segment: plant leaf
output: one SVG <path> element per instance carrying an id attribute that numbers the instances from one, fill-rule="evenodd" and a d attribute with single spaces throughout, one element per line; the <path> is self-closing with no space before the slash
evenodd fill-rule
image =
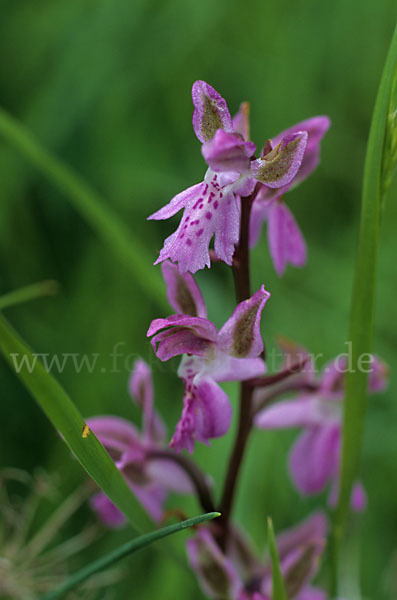
<path id="1" fill-rule="evenodd" d="M 137 532 L 141 532 L 152 527 L 151 523 L 145 512 L 132 493 L 123 477 L 104 448 L 95 436 L 93 432 L 88 430 L 84 419 L 65 391 L 52 375 L 46 371 L 43 364 L 32 353 L 28 346 L 13 329 L 4 317 L 0 315 L 0 351 L 56 429 L 61 434 L 73 453 L 87 472 L 123 513 Z"/>
<path id="2" fill-rule="evenodd" d="M 51 280 L 47 280 L 38 282 L 0 296 L 0 311 L 13 306 L 33 300 L 45 296 L 51 296 L 57 293 L 59 286 L 58 282 Z"/>
<path id="3" fill-rule="evenodd" d="M 134 539 L 122 545 L 103 557 L 89 564 L 71 576 L 61 585 L 51 592 L 42 597 L 42 600 L 55 600 L 62 597 L 63 595 L 83 582 L 93 575 L 111 566 L 123 558 L 165 537 L 181 531 L 188 528 L 196 526 L 202 523 L 220 516 L 220 513 L 212 512 L 195 517 L 170 526 L 165 527 Z"/>
<path id="4" fill-rule="evenodd" d="M 272 564 L 272 600 L 288 600 L 280 565 L 278 551 L 273 526 L 272 519 L 268 517 L 268 546 Z"/>
<path id="5" fill-rule="evenodd" d="M 373 113 L 368 143 L 364 170 L 359 241 L 351 305 L 349 339 L 351 343 L 353 369 L 346 373 L 346 394 L 344 408 L 341 474 L 339 499 L 335 514 L 331 539 L 332 576 L 331 581 L 331 592 L 335 596 L 338 588 L 337 575 L 339 547 L 348 515 L 352 488 L 359 472 L 360 453 L 367 405 L 367 386 L 368 374 L 359 369 L 359 357 L 372 351 L 376 273 L 381 205 L 387 184 L 385 178 L 390 178 L 390 146 L 387 141 L 390 137 L 390 108 L 396 100 L 393 94 L 396 84 L 397 50 L 397 27 L 396 27 L 384 69 Z"/>
<path id="6" fill-rule="evenodd" d="M 105 200 L 88 185 L 73 169 L 63 163 L 44 148 L 23 125 L 0 107 L 0 134 L 13 145 L 27 158 L 61 191 L 80 214 L 96 232 L 102 240 L 106 242 L 115 255 L 129 268 L 144 293 L 151 296 L 155 301 L 163 306 L 167 306 L 162 282 L 157 270 L 147 268 L 153 262 L 152 257 L 148 253 L 146 247 L 133 237 L 124 222 L 110 209 Z"/>

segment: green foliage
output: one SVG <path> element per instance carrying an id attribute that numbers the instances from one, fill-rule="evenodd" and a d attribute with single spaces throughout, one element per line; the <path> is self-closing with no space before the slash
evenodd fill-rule
<path id="1" fill-rule="evenodd" d="M 145 512 L 131 491 L 114 462 L 93 433 L 88 427 L 78 410 L 60 385 L 44 367 L 40 361 L 36 361 L 29 348 L 1 315 L 0 318 L 0 351 L 11 367 L 15 368 L 13 357 L 17 356 L 21 362 L 17 374 L 55 428 L 62 436 L 79 462 L 91 477 L 125 515 L 135 530 L 139 532 L 150 527 L 150 522 Z M 33 370 L 28 365 L 34 365 Z"/>
<path id="2" fill-rule="evenodd" d="M 60 586 L 51 592 L 45 595 L 42 600 L 55 600 L 62 597 L 68 592 L 76 587 L 94 575 L 110 567 L 122 559 L 133 553 L 143 549 L 147 546 L 164 538 L 188 528 L 193 527 L 220 516 L 220 513 L 213 512 L 198 516 L 160 529 L 134 539 L 117 548 L 105 556 L 88 565 L 70 577 Z"/>
<path id="3" fill-rule="evenodd" d="M 334 569 L 332 587 L 333 596 L 337 596 L 337 572 L 338 549 L 343 533 L 343 529 L 347 519 L 352 488 L 358 476 L 363 432 L 367 405 L 367 389 L 368 375 L 361 367 L 360 358 L 372 351 L 373 341 L 375 293 L 381 207 L 385 188 L 385 176 L 389 179 L 397 157 L 389 155 L 396 152 L 384 141 L 396 135 L 395 130 L 391 131 L 390 120 L 390 109 L 393 99 L 393 90 L 396 84 L 397 62 L 397 27 L 396 27 L 382 77 L 374 110 L 368 144 L 364 171 L 361 219 L 358 250 L 352 299 L 349 337 L 352 349 L 352 368 L 346 373 L 346 394 L 344 408 L 341 478 L 339 500 L 334 522 Z M 384 164 L 389 165 L 387 173 Z"/>
<path id="4" fill-rule="evenodd" d="M 146 250 L 139 257 L 148 277 L 161 277 L 152 264 L 165 237 L 173 231 L 177 222 L 146 222 L 145 218 L 186 187 L 201 180 L 205 166 L 192 129 L 190 87 L 195 78 L 205 79 L 226 96 L 233 113 L 243 99 L 251 102 L 252 129 L 258 146 L 285 127 L 315 114 L 329 114 L 333 123 L 324 143 L 319 169 L 287 199 L 307 240 L 309 261 L 305 270 L 288 269 L 284 278 L 277 278 L 269 259 L 265 233 L 253 254 L 253 290 L 263 282 L 273 295 L 264 312 L 263 336 L 270 354 L 276 334 L 288 335 L 319 355 L 318 366 L 345 349 L 363 162 L 374 98 L 395 18 L 395 0 L 387 0 L 375 8 L 372 0 L 356 3 L 336 0 L 331 3 L 252 0 L 249 7 L 239 1 L 148 0 L 58 0 L 5 0 L 0 3 L 0 74 L 1 104 L 47 149 L 99 192 L 103 205 L 121 220 L 131 239 Z M 52 355 L 65 352 L 100 353 L 106 373 L 75 372 L 70 366 L 56 376 L 84 416 L 112 413 L 137 421 L 138 417 L 126 391 L 129 372 L 121 358 L 114 373 L 109 355 L 116 343 L 125 342 L 120 351 L 150 359 L 154 371 L 157 409 L 165 416 L 170 434 L 181 411 L 181 387 L 175 376 L 176 363 L 168 367 L 156 361 L 144 335 L 151 320 L 167 313 L 158 306 L 166 297 L 160 284 L 150 295 L 139 284 L 135 270 L 117 258 L 100 231 L 93 226 L 59 186 L 2 138 L 0 142 L 0 294 L 49 277 L 60 282 L 59 294 L 9 310 L 7 315 L 34 347 Z M 396 457 L 397 379 L 392 377 L 388 392 L 371 401 L 363 449 L 366 468 L 362 474 L 371 507 L 362 523 L 360 554 L 362 596 L 379 600 L 394 598 L 389 582 L 396 542 L 391 525 L 395 520 L 395 500 L 390 491 L 397 488 Z M 256 432 L 249 446 L 239 488 L 236 518 L 248 527 L 259 549 L 264 547 L 267 513 L 283 529 L 327 499 L 302 499 L 291 485 L 285 461 L 296 432 Z M 81 469 L 10 370 L 0 361 L 0 422 L 0 462 L 30 470 L 39 464 L 61 472 L 66 490 L 81 482 Z M 395 233 L 397 225 L 396 181 L 390 185 L 383 215 L 374 350 L 395 368 L 397 305 L 395 301 Z M 202 599 L 198 586 L 182 576 L 182 570 L 147 549 L 145 560 L 137 553 L 124 581 L 113 587 L 115 599 L 130 597 L 132 584 L 140 600 L 151 600 L 158 595 L 158 581 L 162 581 L 161 600 Z M 220 326 L 233 307 L 233 285 L 222 264 L 199 276 L 211 315 Z M 198 447 L 194 456 L 219 484 L 234 432 L 207 447 Z M 127 530 L 103 536 L 94 552 L 97 557 L 131 537 Z M 196 500 L 171 498 L 170 505 L 195 515 Z M 235 384 L 225 384 L 237 413 Z M 76 558 L 73 567 L 77 570 L 85 564 Z M 173 538 L 182 551 L 183 539 Z M 153 577 L 147 578 L 147 560 Z"/>
<path id="5" fill-rule="evenodd" d="M 274 531 L 272 520 L 268 517 L 268 545 L 272 566 L 272 600 L 287 600 L 287 596 L 283 578 L 280 565 L 278 551 Z"/>

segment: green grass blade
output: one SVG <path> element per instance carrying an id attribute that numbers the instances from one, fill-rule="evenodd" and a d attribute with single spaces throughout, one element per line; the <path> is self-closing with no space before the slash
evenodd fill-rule
<path id="1" fill-rule="evenodd" d="M 123 221 L 110 209 L 105 200 L 86 183 L 73 169 L 63 163 L 44 148 L 23 125 L 0 107 L 0 135 L 15 147 L 59 189 L 98 235 L 110 248 L 119 259 L 129 268 L 137 283 L 145 294 L 154 298 L 156 302 L 166 306 L 163 285 L 158 270 L 149 268 L 155 257 L 149 255 L 144 245 L 132 237 L 131 233 Z"/>
<path id="2" fill-rule="evenodd" d="M 272 600 L 288 600 L 280 565 L 278 552 L 273 525 L 271 518 L 268 518 L 268 546 L 272 564 Z"/>
<path id="3" fill-rule="evenodd" d="M 59 288 L 58 282 L 51 280 L 46 280 L 44 281 L 38 282 L 0 296 L 0 311 L 10 307 L 46 296 L 51 296 L 56 294 Z"/>
<path id="4" fill-rule="evenodd" d="M 385 179 L 390 177 L 391 171 L 395 166 L 390 150 L 390 136 L 397 136 L 390 114 L 394 104 L 393 94 L 396 84 L 397 50 L 397 29 L 396 27 L 384 69 L 374 109 L 368 143 L 364 171 L 359 242 L 352 297 L 349 337 L 352 345 L 352 363 L 354 370 L 346 374 L 346 394 L 344 410 L 340 493 L 335 515 L 331 543 L 332 574 L 331 591 L 334 597 L 337 593 L 337 568 L 339 548 L 349 511 L 350 499 L 353 484 L 358 477 L 361 447 L 367 403 L 367 383 L 368 375 L 358 368 L 360 355 L 371 352 L 372 348 L 376 278 L 380 217 L 381 207 L 385 190 Z"/>
<path id="5" fill-rule="evenodd" d="M 36 357 L 36 361 L 29 348 L 1 314 L 0 316 L 0 351 L 10 365 L 13 371 L 16 371 L 14 360 L 16 354 L 19 360 L 24 356 L 26 361 L 17 372 L 18 376 L 54 426 L 56 430 L 60 432 L 73 453 L 90 476 L 124 514 L 136 531 L 141 532 L 151 528 L 151 523 L 145 512 L 132 493 L 120 472 L 104 448 L 92 432 L 83 436 L 83 431 L 86 424 L 81 414 L 61 386 L 45 369 L 43 365 Z"/>
<path id="6" fill-rule="evenodd" d="M 56 600 L 62 597 L 66 593 L 85 581 L 93 575 L 111 566 L 120 560 L 133 553 L 163 538 L 220 516 L 220 513 L 212 512 L 189 519 L 176 524 L 165 527 L 134 539 L 117 548 L 105 556 L 91 563 L 83 568 L 67 579 L 68 580 L 51 592 L 45 595 L 41 600 Z"/>

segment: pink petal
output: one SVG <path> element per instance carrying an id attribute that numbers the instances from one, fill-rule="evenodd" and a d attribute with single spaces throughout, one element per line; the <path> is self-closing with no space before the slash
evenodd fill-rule
<path id="1" fill-rule="evenodd" d="M 204 443 L 208 443 L 211 438 L 219 437 L 225 434 L 228 430 L 230 426 L 232 412 L 229 400 L 224 391 L 213 381 L 209 379 L 201 379 L 199 383 L 186 391 L 184 398 L 184 406 L 181 418 L 176 427 L 175 432 L 170 444 L 176 451 L 186 448 L 189 452 L 193 452 L 195 440 Z"/>
<path id="2" fill-rule="evenodd" d="M 306 131 L 308 135 L 308 141 L 300 168 L 294 182 L 294 186 L 299 183 L 311 174 L 318 164 L 319 160 L 320 146 L 321 141 L 330 126 L 330 119 L 326 116 L 316 116 L 301 122 L 295 125 L 281 133 L 272 140 L 276 146 L 283 138 L 284 136 L 296 133 L 300 131 Z"/>
<path id="3" fill-rule="evenodd" d="M 340 428 L 337 424 L 328 426 L 318 427 L 305 431 L 298 439 L 291 451 L 289 462 L 290 472 L 296 486 L 302 494 L 308 495 L 317 494 L 322 491 L 337 468 L 340 443 Z"/>
<path id="4" fill-rule="evenodd" d="M 369 377 L 368 388 L 370 392 L 379 392 L 383 391 L 387 387 L 390 370 L 387 364 L 374 354 L 372 360 L 371 371 Z"/>
<path id="5" fill-rule="evenodd" d="M 171 460 L 163 459 L 152 459 L 148 462 L 146 470 L 148 477 L 158 484 L 162 486 L 164 489 L 180 493 L 189 494 L 194 492 L 191 480 L 187 475 L 185 470 L 180 467 L 177 463 Z"/>
<path id="6" fill-rule="evenodd" d="M 220 94 L 211 86 L 205 82 L 198 80 L 193 84 L 192 91 L 192 98 L 195 109 L 193 115 L 193 127 L 198 139 L 203 143 L 213 138 L 217 130 L 220 129 L 231 132 L 233 131 L 232 120 L 226 102 Z"/>
<path id="7" fill-rule="evenodd" d="M 161 332 L 153 337 L 151 342 L 157 356 L 162 362 L 167 361 L 171 358 L 183 354 L 191 354 L 197 356 L 203 357 L 207 356 L 213 347 L 212 342 L 198 335 L 192 330 L 188 328 L 180 328 L 176 327 Z"/>
<path id="8" fill-rule="evenodd" d="M 95 511 L 102 522 L 109 528 L 120 528 L 126 523 L 126 519 L 123 514 L 107 496 L 103 492 L 99 492 L 92 497 L 90 501 L 91 508 Z"/>
<path id="9" fill-rule="evenodd" d="M 316 587 L 308 586 L 305 589 L 300 592 L 296 598 L 296 600 L 327 600 L 328 596 L 327 595 L 324 591 Z"/>
<path id="10" fill-rule="evenodd" d="M 250 120 L 249 118 L 250 106 L 248 102 L 243 102 L 240 106 L 238 113 L 233 117 L 233 127 L 234 131 L 242 136 L 244 140 L 250 140 Z"/>
<path id="11" fill-rule="evenodd" d="M 270 295 L 263 286 L 249 299 L 242 302 L 237 306 L 233 314 L 223 326 L 219 332 L 218 339 L 218 343 L 219 347 L 227 351 L 233 356 L 240 358 L 256 357 L 260 355 L 263 350 L 263 342 L 260 331 L 260 322 L 262 310 Z"/>
<path id="12" fill-rule="evenodd" d="M 249 166 L 249 159 L 254 153 L 256 148 L 254 143 L 250 142 L 245 142 L 240 135 L 233 133 L 229 133 L 219 129 L 212 139 L 203 144 L 202 149 L 203 156 L 212 171 L 218 172 L 229 171 L 243 173 L 247 173 Z"/>
<path id="13" fill-rule="evenodd" d="M 195 538 L 188 540 L 187 545 L 188 558 L 191 566 L 198 577 L 203 590 L 206 595 L 211 598 L 218 598 L 231 599 L 237 598 L 242 584 L 236 569 L 230 559 L 225 556 L 213 538 L 208 528 L 201 527 L 197 532 Z"/>
<path id="14" fill-rule="evenodd" d="M 251 162 L 251 170 L 252 176 L 260 182 L 271 188 L 279 188 L 285 186 L 293 180 L 297 173 L 301 165 L 307 142 L 307 133 L 303 131 L 291 134 L 284 137 L 279 144 L 263 157 Z"/>
<path id="15" fill-rule="evenodd" d="M 197 317 L 193 317 L 186 315 L 173 315 L 166 318 L 161 318 L 153 320 L 146 335 L 149 337 L 155 334 L 161 330 L 168 327 L 189 328 L 197 335 L 211 341 L 216 341 L 217 337 L 217 330 L 213 323 L 204 318 Z"/>
<path id="16" fill-rule="evenodd" d="M 194 272 L 210 265 L 209 248 L 210 242 L 215 233 L 215 251 L 218 257 L 226 263 L 231 264 L 235 246 L 238 241 L 239 233 L 239 206 L 231 187 L 231 183 L 223 184 L 221 174 L 215 174 L 209 171 L 208 176 L 208 181 L 200 191 L 199 195 L 194 195 L 186 205 L 180 224 L 176 231 L 164 241 L 164 245 L 155 264 L 168 259 L 178 264 L 179 272 L 183 273 L 187 271 Z M 238 172 L 233 179 L 238 179 Z"/>
<path id="17" fill-rule="evenodd" d="M 103 415 L 105 416 L 98 416 L 87 419 L 87 424 L 108 451 L 114 460 L 120 460 L 123 454 L 136 447 L 141 447 L 142 443 L 140 435 L 135 427 L 128 421 L 119 417 Z"/>
<path id="18" fill-rule="evenodd" d="M 166 260 L 162 265 L 162 272 L 166 284 L 168 301 L 174 310 L 179 313 L 196 317 L 206 318 L 207 314 L 205 303 L 200 290 L 192 275 L 188 273 L 181 275 L 176 265 Z"/>
<path id="19" fill-rule="evenodd" d="M 145 509 L 153 519 L 154 521 L 159 522 L 162 520 L 164 512 L 163 507 L 166 497 L 166 492 L 164 488 L 156 483 L 151 483 L 143 486 L 132 483 L 130 483 L 130 487 L 137 498 Z"/>
<path id="20" fill-rule="evenodd" d="M 173 197 L 170 202 L 159 210 L 148 217 L 148 220 L 160 220 L 167 219 L 173 216 L 193 200 L 199 197 L 201 193 L 205 186 L 204 182 L 201 182 L 192 186 Z"/>
<path id="21" fill-rule="evenodd" d="M 289 553 L 312 540 L 322 540 L 326 538 L 328 529 L 328 522 L 327 518 L 323 512 L 318 511 L 309 516 L 308 518 L 294 527 L 284 531 L 277 536 L 277 544 L 280 557 L 282 559 Z"/>
<path id="22" fill-rule="evenodd" d="M 158 414 L 154 411 L 153 402 L 153 387 L 151 370 L 148 364 L 140 358 L 135 362 L 133 371 L 130 378 L 129 387 L 131 395 L 136 401 L 141 408 L 143 413 L 143 433 L 149 440 L 156 441 L 163 441 L 165 437 L 165 426 Z"/>
<path id="23" fill-rule="evenodd" d="M 288 262 L 297 267 L 302 267 L 306 262 L 306 246 L 303 237 L 297 224 L 288 208 L 282 203 L 276 202 L 271 207 L 268 214 L 268 237 L 270 253 L 277 273 L 280 277 L 284 272 Z"/>
<path id="24" fill-rule="evenodd" d="M 323 419 L 316 400 L 313 396 L 307 395 L 295 400 L 279 402 L 261 411 L 255 418 L 255 424 L 258 428 L 265 429 L 280 429 L 294 427 L 309 427 L 322 424 Z"/>
<path id="25" fill-rule="evenodd" d="M 208 375 L 216 381 L 242 381 L 263 375 L 266 371 L 266 366 L 263 360 L 259 358 L 234 358 L 223 352 L 222 356 L 217 358 L 208 365 L 203 371 L 207 375 Z"/>

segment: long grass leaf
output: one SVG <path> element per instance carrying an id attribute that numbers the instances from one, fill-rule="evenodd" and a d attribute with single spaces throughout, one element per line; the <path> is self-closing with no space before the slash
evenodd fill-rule
<path id="1" fill-rule="evenodd" d="M 53 280 L 47 280 L 29 285 L 0 296 L 0 311 L 14 306 L 23 303 L 40 298 L 44 296 L 51 296 L 56 294 L 59 288 L 59 284 Z"/>
<path id="2" fill-rule="evenodd" d="M 376 278 L 376 267 L 378 251 L 380 216 L 383 197 L 392 171 L 395 166 L 391 152 L 390 139 L 396 139 L 395 120 L 391 119 L 390 112 L 393 108 L 393 90 L 396 84 L 397 50 L 397 27 L 396 27 L 382 77 L 375 105 L 369 136 L 364 171 L 359 242 L 352 297 L 349 336 L 351 343 L 353 369 L 346 373 L 346 393 L 344 409 L 341 475 L 339 499 L 335 515 L 331 542 L 332 554 L 332 563 L 331 592 L 335 597 L 338 586 L 337 568 L 339 548 L 348 515 L 352 488 L 358 476 L 361 447 L 367 404 L 367 387 L 368 375 L 360 366 L 360 357 L 372 351 Z"/>
<path id="3" fill-rule="evenodd" d="M 59 189 L 98 235 L 109 247 L 114 254 L 129 268 L 136 282 L 145 294 L 166 307 L 163 285 L 158 270 L 149 268 L 153 261 L 154 257 L 149 255 L 144 245 L 134 238 L 127 226 L 109 207 L 105 200 L 84 181 L 73 169 L 65 164 L 45 149 L 24 126 L 0 107 L 0 135 L 15 147 Z"/>
<path id="4" fill-rule="evenodd" d="M 90 476 L 124 514 L 137 532 L 145 531 L 151 527 L 151 523 L 109 455 L 93 433 L 88 428 L 82 416 L 67 394 L 51 374 L 47 372 L 44 366 L 1 314 L 0 317 L 0 351 L 20 379 L 59 433 L 61 434 L 73 453 Z"/>
<path id="5" fill-rule="evenodd" d="M 85 581 L 93 575 L 110 567 L 118 561 L 135 552 L 163 538 L 215 518 L 221 513 L 212 512 L 189 519 L 176 524 L 165 527 L 134 539 L 117 548 L 105 556 L 89 564 L 71 576 L 62 584 L 57 588 L 43 597 L 42 600 L 56 600 L 62 597 L 68 592 Z"/>

